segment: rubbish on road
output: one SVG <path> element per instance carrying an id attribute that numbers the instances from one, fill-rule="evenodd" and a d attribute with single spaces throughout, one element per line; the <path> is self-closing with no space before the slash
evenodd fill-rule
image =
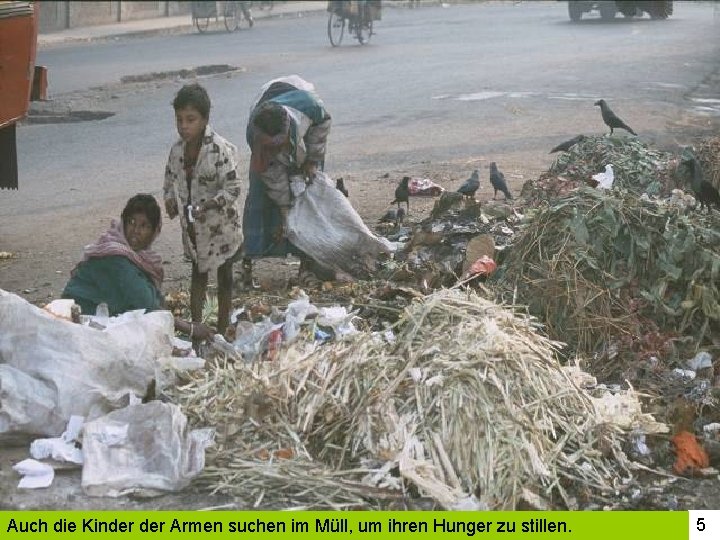
<path id="1" fill-rule="evenodd" d="M 249 362 L 255 361 L 260 355 L 266 351 L 269 337 L 272 331 L 278 329 L 282 328 L 282 324 L 274 324 L 268 317 L 261 322 L 253 324 L 247 321 L 240 321 L 237 325 L 235 332 L 235 339 L 232 346 L 242 355 L 244 361 Z"/>
<path id="2" fill-rule="evenodd" d="M 644 193 L 654 196 L 669 194 L 675 184 L 674 175 L 675 161 L 672 155 L 653 148 L 636 138 L 596 136 L 586 138 L 558 156 L 549 170 L 536 179 L 528 180 L 523 186 L 521 194 L 524 198 L 534 203 L 541 201 L 551 201 L 556 198 L 565 196 L 579 187 L 585 185 L 593 185 L 592 176 L 607 166 L 610 162 L 613 166 L 613 186 L 640 195 Z"/>
<path id="3" fill-rule="evenodd" d="M 633 449 L 637 455 L 641 456 L 645 456 L 650 454 L 650 450 L 646 443 L 646 438 L 644 433 L 634 433 L 631 437 L 631 441 L 633 445 Z"/>
<path id="4" fill-rule="evenodd" d="M 310 303 L 309 296 L 302 290 L 299 296 L 296 300 L 289 303 L 285 312 L 285 323 L 283 326 L 283 332 L 286 343 L 290 343 L 296 339 L 300 331 L 300 327 L 308 317 L 317 315 L 318 311 L 317 307 Z"/>
<path id="5" fill-rule="evenodd" d="M 697 372 L 702 369 L 709 368 L 713 367 L 712 355 L 706 351 L 698 352 L 696 356 L 687 362 L 687 366 L 692 370 Z"/>
<path id="6" fill-rule="evenodd" d="M 75 303 L 73 299 L 57 299 L 44 306 L 44 309 L 53 315 L 59 318 L 62 318 L 66 320 L 72 320 L 72 308 Z"/>
<path id="7" fill-rule="evenodd" d="M 497 265 L 493 259 L 487 256 L 483 256 L 475 261 L 469 268 L 464 277 L 466 279 L 475 276 L 489 276 L 497 269 Z"/>
<path id="8" fill-rule="evenodd" d="M 223 335 L 215 334 L 209 341 L 210 348 L 218 353 L 225 355 L 229 360 L 236 361 L 242 360 L 242 356 L 233 345 L 227 341 Z"/>
<path id="9" fill-rule="evenodd" d="M 541 317 L 551 335 L 568 343 L 575 353 L 593 355 L 615 342 L 631 347 L 645 356 L 663 357 L 677 335 L 693 336 L 701 345 L 712 346 L 706 329 L 720 321 L 720 294 L 715 284 L 720 261 L 720 215 L 679 214 L 665 205 L 640 200 L 638 196 L 626 191 L 608 193 L 582 187 L 571 193 L 529 212 L 521 232 L 508 250 L 501 266 L 495 276 L 502 288 L 517 301 L 528 304 L 531 313 Z M 618 364 L 604 362 L 604 370 L 617 368 Z"/>
<path id="10" fill-rule="evenodd" d="M 498 262 L 495 254 L 513 241 L 515 233 L 514 226 L 521 218 L 504 202 L 491 202 L 481 205 L 475 201 L 464 201 L 461 194 L 454 192 L 445 192 L 435 204 L 430 216 L 415 227 L 403 252 L 396 254 L 393 262 L 384 266 L 390 279 L 397 282 L 414 281 L 417 288 L 422 291 L 455 285 L 475 261 L 485 255 Z"/>
<path id="11" fill-rule="evenodd" d="M 188 371 L 204 369 L 206 362 L 203 358 L 199 358 L 195 356 L 172 356 L 157 359 L 155 374 L 155 390 L 156 394 L 164 394 L 166 389 L 176 384 L 183 374 Z M 233 359 L 240 354 L 233 350 L 234 354 Z"/>
<path id="12" fill-rule="evenodd" d="M 613 169 L 612 164 L 607 164 L 605 168 L 604 172 L 598 173 L 592 176 L 593 180 L 597 181 L 597 188 L 607 190 L 612 189 L 614 178 Z"/>
<path id="13" fill-rule="evenodd" d="M 128 394 L 143 396 L 155 374 L 155 359 L 171 355 L 174 324 L 172 314 L 162 311 L 145 314 L 135 312 L 111 319 L 108 328 L 102 331 L 56 318 L 43 309 L 35 307 L 16 295 L 0 290 L 0 317 L 4 328 L 0 335 L 0 374 L 3 391 L 0 415 L 0 433 L 21 432 L 54 437 L 62 433 L 69 418 L 74 415 L 90 417 L 101 415 L 124 405 Z"/>
<path id="14" fill-rule="evenodd" d="M 49 487 L 52 483 L 54 478 L 54 469 L 49 465 L 38 461 L 34 459 L 26 459 L 12 466 L 22 477 L 17 487 L 23 489 L 33 489 Z"/>
<path id="15" fill-rule="evenodd" d="M 33 458 L 38 460 L 50 458 L 56 461 L 83 464 L 82 452 L 79 446 L 80 435 L 84 421 L 84 417 L 80 416 L 72 416 L 65 431 L 59 438 L 42 439 L 38 439 L 32 442 L 30 448 L 30 453 Z"/>
<path id="16" fill-rule="evenodd" d="M 477 261 L 484 258 L 488 258 L 494 260 L 495 254 L 495 242 L 493 236 L 489 234 L 481 234 L 469 240 L 465 250 L 466 254 L 465 260 L 463 264 L 462 271 L 464 275 L 468 274 L 472 265 Z M 514 233 L 510 229 L 509 234 Z M 504 233 L 507 231 L 500 231 Z"/>
<path id="17" fill-rule="evenodd" d="M 691 380 L 696 379 L 696 372 L 693 370 L 687 370 L 679 368 L 672 369 L 673 374 L 682 379 Z"/>
<path id="18" fill-rule="evenodd" d="M 583 486 L 595 492 L 614 492 L 628 464 L 621 449 L 622 431 L 642 432 L 645 427 L 660 431 L 665 427 L 644 416 L 634 393 L 623 397 L 626 427 L 615 424 L 616 409 L 605 417 L 594 401 L 593 394 L 576 386 L 554 357 L 559 345 L 537 334 L 532 320 L 468 291 L 443 290 L 410 304 L 393 330 L 394 340 L 378 339 L 377 333 L 359 333 L 348 341 L 334 341 L 318 347 L 301 334 L 275 362 L 227 367 L 218 362 L 202 372 L 189 374 L 190 380 L 174 389 L 174 397 L 197 425 L 217 425 L 217 449 L 214 466 L 197 480 L 212 489 L 257 499 L 276 508 L 375 508 L 381 500 L 391 501 L 412 486 L 444 507 L 457 509 L 472 494 L 479 495 L 472 507 L 513 508 L 523 496 L 516 488 L 519 484 L 549 500 L 555 493 L 567 507 L 575 507 L 570 489 Z M 291 459 L 271 459 L 280 448 L 292 450 Z"/>
<path id="19" fill-rule="evenodd" d="M 676 460 L 673 466 L 673 473 L 680 475 L 692 475 L 701 469 L 709 467 L 709 459 L 707 454 L 697 440 L 694 434 L 686 431 L 683 431 L 673 436 L 672 441 L 676 455 Z"/>
<path id="20" fill-rule="evenodd" d="M 130 493 L 148 496 L 156 495 L 162 492 L 181 490 L 204 468 L 206 447 L 212 443 L 213 431 L 208 429 L 188 431 L 186 418 L 177 405 L 156 401 L 145 404 L 139 404 L 120 409 L 85 424 L 83 438 L 83 448 L 84 464 L 82 472 L 82 486 L 87 495 L 116 497 Z"/>
<path id="21" fill-rule="evenodd" d="M 319 309 L 316 321 L 318 325 L 332 328 L 335 336 L 339 339 L 358 333 L 352 321 L 357 317 L 357 311 L 350 312 L 347 308 L 340 306 L 333 306 L 331 307 L 324 307 Z"/>
<path id="22" fill-rule="evenodd" d="M 696 155 L 702 166 L 705 179 L 711 183 L 715 188 L 720 190 L 720 136 L 702 138 L 697 145 Z"/>
<path id="23" fill-rule="evenodd" d="M 409 192 L 411 196 L 440 196 L 445 190 L 443 187 L 427 178 L 421 178 L 411 177 L 408 183 Z"/>
<path id="24" fill-rule="evenodd" d="M 57 407 L 57 395 L 53 387 L 46 382 L 9 365 L 0 362 L 0 387 L 2 391 L 0 395 L 0 434 L 7 433 L 19 433 L 57 435 L 66 421 Z"/>

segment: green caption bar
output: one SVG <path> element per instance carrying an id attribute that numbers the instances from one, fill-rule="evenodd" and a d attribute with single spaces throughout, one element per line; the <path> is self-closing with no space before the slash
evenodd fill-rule
<path id="1" fill-rule="evenodd" d="M 573 540 L 642 540 L 649 537 L 655 540 L 688 540 L 688 512 L 341 512 L 293 512 L 221 511 L 217 512 L 165 511 L 150 512 L 66 511 L 6 511 L 0 513 L 0 539 L 11 540 L 20 538 L 85 539 L 205 539 L 250 538 L 259 540 L 286 539 L 319 539 L 336 540 L 349 537 L 366 540 L 395 540 L 491 538 L 565 538 Z"/>

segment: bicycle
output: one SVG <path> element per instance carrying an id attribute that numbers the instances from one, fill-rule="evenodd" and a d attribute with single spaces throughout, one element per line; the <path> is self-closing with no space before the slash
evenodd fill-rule
<path id="1" fill-rule="evenodd" d="M 219 21 L 220 13 L 218 9 L 218 2 L 214 1 L 192 1 L 191 5 L 192 19 L 199 32 L 203 33 L 207 31 L 211 18 L 215 18 L 217 24 Z M 227 0 L 223 2 L 221 10 L 224 26 L 228 32 L 234 32 L 239 26 L 243 18 L 242 11 L 243 11 L 239 5 L 240 2 Z"/>
<path id="2" fill-rule="evenodd" d="M 338 2 L 329 1 L 328 10 L 330 13 L 328 20 L 327 30 L 329 39 L 332 46 L 336 47 L 340 45 L 342 41 L 346 25 L 348 29 L 348 33 L 357 39 L 361 45 L 368 43 L 373 33 L 373 20 L 369 13 L 369 6 L 367 0 L 358 0 L 360 1 Z"/>

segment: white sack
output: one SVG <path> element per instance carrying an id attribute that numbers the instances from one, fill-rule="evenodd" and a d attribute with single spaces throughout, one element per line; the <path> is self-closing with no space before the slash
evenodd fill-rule
<path id="1" fill-rule="evenodd" d="M 342 271 L 354 276 L 362 276 L 374 271 L 374 263 L 380 254 L 393 252 L 394 248 L 387 240 L 372 233 L 343 194 L 337 190 L 327 175 L 320 171 L 302 193 L 295 198 L 288 214 L 288 240 L 323 266 L 336 271 Z"/>
<path id="2" fill-rule="evenodd" d="M 0 363 L 0 434 L 9 433 L 45 434 L 49 426 L 63 426 L 66 420 L 58 414 L 55 389 L 49 384 L 36 379 L 9 365 Z"/>
<path id="3" fill-rule="evenodd" d="M 172 491 L 184 488 L 204 467 L 204 450 L 212 441 L 213 430 L 195 430 L 187 434 L 187 419 L 176 405 L 155 401 L 123 408 L 84 425 L 83 448 L 84 465 L 82 473 L 82 487 L 88 495 L 115 497 L 130 493 L 150 495 L 160 491 Z"/>
<path id="4" fill-rule="evenodd" d="M 30 304 L 16 295 L 0 290 L 0 363 L 5 365 L 1 376 L 3 397 L 0 412 L 0 433 L 17 431 L 50 436 L 57 436 L 62 433 L 69 418 L 73 415 L 94 418 L 124 405 L 124 398 L 129 394 L 144 395 L 155 374 L 155 358 L 170 356 L 172 351 L 171 338 L 174 332 L 173 315 L 165 311 L 146 314 L 134 313 L 124 315 L 119 322 L 102 331 L 56 318 L 46 311 Z M 28 384 L 39 389 L 36 399 L 28 391 Z M 22 411 L 4 404 L 23 403 Z M 10 367 L 23 373 L 24 377 L 6 368 Z M 48 398 L 53 402 L 53 409 L 49 411 Z"/>

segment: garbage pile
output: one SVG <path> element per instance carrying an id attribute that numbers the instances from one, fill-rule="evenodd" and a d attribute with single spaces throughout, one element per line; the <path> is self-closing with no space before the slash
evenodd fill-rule
<path id="1" fill-rule="evenodd" d="M 720 395 L 715 389 L 717 338 L 720 333 L 720 212 L 697 212 L 693 197 L 683 192 L 675 158 L 631 138 L 589 137 L 558 158 L 549 171 L 524 186 L 525 205 L 495 201 L 480 204 L 452 191 L 442 193 L 428 218 L 410 228 L 399 219 L 388 225 L 387 244 L 395 258 L 381 262 L 372 280 L 323 284 L 309 296 L 297 288 L 280 297 L 273 291 L 249 291 L 236 306 L 229 332 L 210 341 L 207 364 L 196 358 L 166 358 L 171 354 L 192 355 L 190 348 L 168 343 L 172 319 L 165 313 L 159 353 L 140 348 L 142 339 L 116 338 L 108 350 L 117 356 L 118 377 L 130 378 L 95 410 L 88 405 L 84 434 L 68 427 L 62 437 L 35 445 L 49 455 L 59 451 L 75 455 L 81 441 L 84 455 L 83 486 L 91 494 L 114 495 L 183 488 L 193 477 L 206 490 L 235 496 L 247 506 L 281 509 L 443 508 L 447 509 L 578 508 L 618 507 L 617 499 L 633 486 L 634 459 L 651 464 L 652 435 L 665 433 L 672 424 L 676 474 L 713 474 L 713 443 L 720 452 Z M 60 408 L 48 392 L 41 418 L 11 418 L 10 422 L 47 426 L 43 433 L 56 436 L 78 407 L 69 399 Z M 19 355 L 0 334 L 0 383 L 25 389 L 9 355 Z M 720 170 L 720 138 L 701 145 L 696 153 L 711 175 Z M 28 409 L 21 400 L 45 393 L 16 391 L 17 403 L 0 396 L 0 428 L 10 425 L 6 413 Z M 157 395 L 173 404 L 124 402 L 129 387 L 139 397 L 152 381 Z M 643 392 L 658 390 L 649 415 L 626 381 L 637 382 Z M 187 316 L 188 294 L 177 292 L 166 303 L 176 315 Z M 160 426 L 158 445 L 143 446 L 148 422 Z M 47 482 L 47 469 L 23 462 L 21 469 Z M 125 373 L 136 348 L 143 350 L 142 369 Z M 212 325 L 218 302 L 209 299 L 202 320 Z M 598 188 L 592 177 L 609 170 L 613 180 Z M 64 322 L 73 340 L 90 329 Z M 587 361 L 592 375 L 571 364 L 570 357 Z M 213 433 L 204 427 L 215 429 L 216 444 L 202 460 Z M 92 345 L 100 360 L 108 358 L 103 346 Z M 505 306 L 526 305 L 527 316 Z M 30 332 L 23 333 L 29 347 L 37 346 Z M 123 456 L 140 456 L 136 462 L 123 461 Z"/>
<path id="2" fill-rule="evenodd" d="M 705 179 L 709 181 L 716 189 L 720 190 L 720 136 L 702 139 L 697 146 L 696 153 L 705 173 Z"/>
<path id="3" fill-rule="evenodd" d="M 538 334 L 532 320 L 471 292 L 445 289 L 411 303 L 391 333 L 360 332 L 348 340 L 321 344 L 299 338 L 272 362 L 248 364 L 219 361 L 204 372 L 193 372 L 188 380 L 174 389 L 173 397 L 196 425 L 217 425 L 217 439 L 208 466 L 197 481 L 216 492 L 229 493 L 251 504 L 279 508 L 380 508 L 424 498 L 446 509 L 514 509 L 521 500 L 548 500 L 567 508 L 578 507 L 577 491 L 599 500 L 615 492 L 620 477 L 628 475 L 628 461 L 621 447 L 625 431 L 662 432 L 665 428 L 643 413 L 632 391 L 615 395 L 619 408 L 608 412 L 607 389 L 595 395 L 584 387 L 589 377 L 576 368 L 562 368 L 554 356 L 559 345 Z M 618 409 L 628 413 L 621 422 Z"/>
<path id="4" fill-rule="evenodd" d="M 410 230 L 403 230 L 398 234 L 389 236 L 390 240 L 401 241 L 394 260 L 384 264 L 381 275 L 394 282 L 401 283 L 411 283 L 423 292 L 443 287 L 451 287 L 467 275 L 473 263 L 484 256 L 494 260 L 503 249 L 512 242 L 515 232 L 515 226 L 523 216 L 503 202 L 483 204 L 465 199 L 459 193 L 446 192 L 436 202 L 430 216 Z"/>
<path id="5" fill-rule="evenodd" d="M 664 356 L 666 343 L 680 336 L 692 336 L 695 346 L 710 345 L 710 338 L 720 330 L 720 293 L 717 286 L 720 270 L 720 216 L 713 214 L 686 213 L 675 206 L 639 197 L 633 193 L 617 191 L 609 194 L 590 188 L 581 188 L 573 193 L 536 210 L 510 251 L 498 275 L 500 287 L 517 294 L 517 298 L 545 323 L 551 336 L 560 337 L 569 344 L 571 353 L 594 355 L 604 345 L 631 339 L 635 352 Z M 655 336 L 648 349 L 643 341 L 650 333 Z"/>
<path id="6" fill-rule="evenodd" d="M 19 488 L 49 487 L 54 477 L 54 464 L 82 467 L 82 486 L 88 494 L 114 496 L 130 493 L 156 494 L 163 491 L 183 489 L 203 467 L 205 447 L 212 442 L 212 430 L 187 430 L 186 417 L 175 404 L 140 403 L 152 387 L 162 390 L 161 380 L 175 383 L 168 376 L 176 362 L 170 357 L 173 347 L 173 319 L 169 311 L 144 314 L 144 310 L 125 313 L 117 317 L 92 317 L 80 324 L 70 321 L 71 312 L 56 314 L 56 308 L 41 309 L 10 293 L 0 290 L 0 409 L 0 436 L 41 435 L 49 437 L 35 440 L 28 449 L 32 457 L 14 465 L 22 476 Z M 204 362 L 186 362 L 187 366 L 202 367 Z"/>
<path id="7" fill-rule="evenodd" d="M 639 195 L 645 193 L 651 196 L 667 195 L 675 186 L 674 173 L 676 161 L 671 154 L 654 149 L 636 138 L 597 136 L 586 138 L 561 154 L 549 169 L 538 178 L 526 182 L 521 193 L 524 198 L 534 204 L 564 196 L 582 185 L 596 186 L 591 177 L 605 169 L 606 165 L 612 164 L 615 178 L 614 186 Z"/>

